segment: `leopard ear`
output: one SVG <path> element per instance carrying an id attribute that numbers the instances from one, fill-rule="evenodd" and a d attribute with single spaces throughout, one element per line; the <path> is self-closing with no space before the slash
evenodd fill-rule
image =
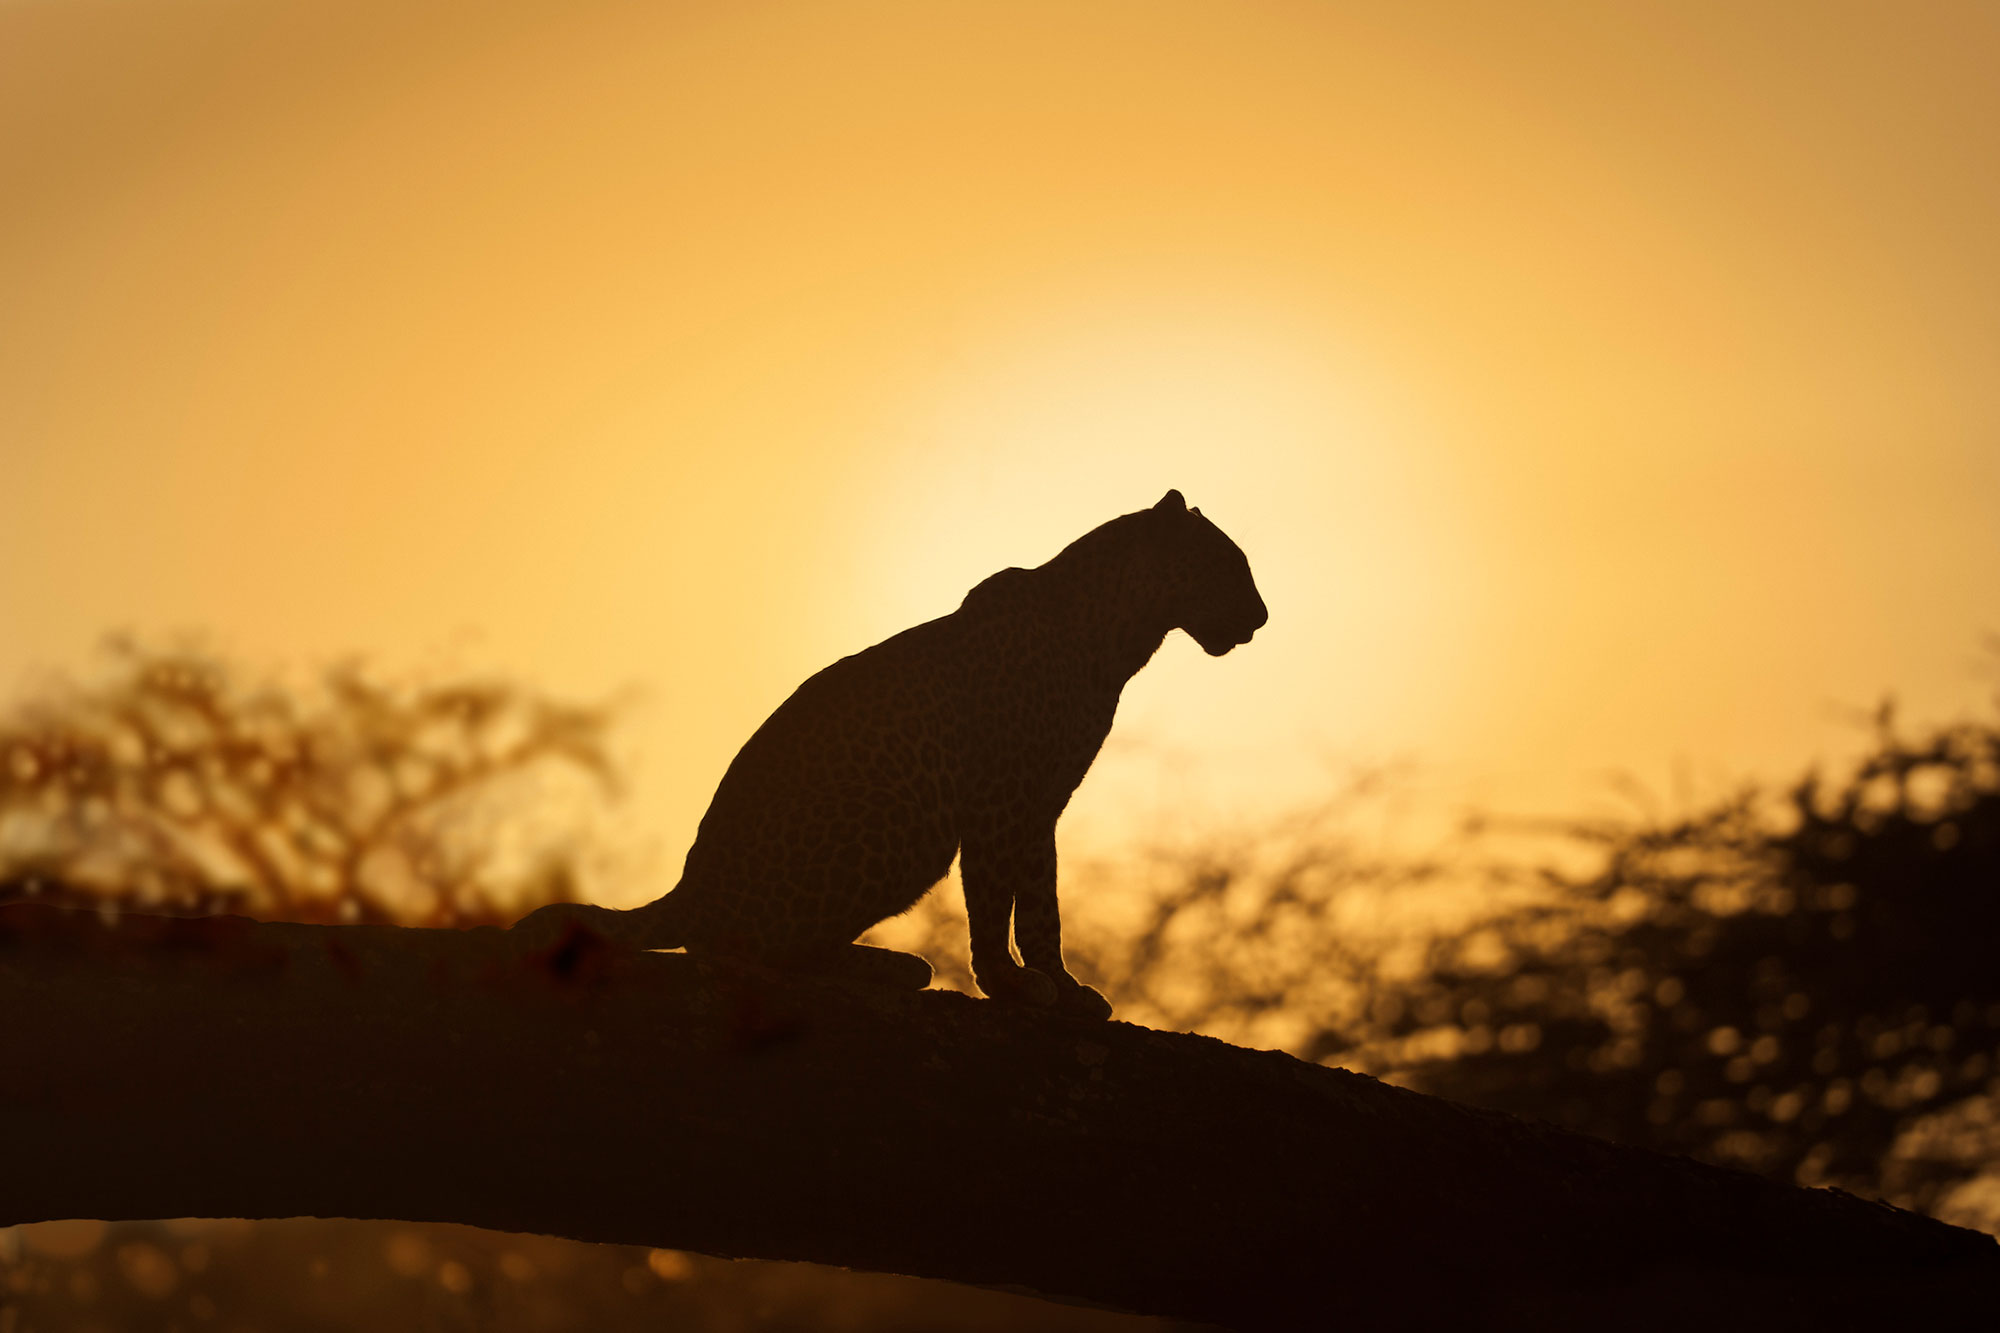
<path id="1" fill-rule="evenodd" d="M 1172 489 L 1153 507 L 1156 512 L 1169 512 L 1177 514 L 1185 512 L 1187 507 L 1183 496 L 1177 489 Z"/>

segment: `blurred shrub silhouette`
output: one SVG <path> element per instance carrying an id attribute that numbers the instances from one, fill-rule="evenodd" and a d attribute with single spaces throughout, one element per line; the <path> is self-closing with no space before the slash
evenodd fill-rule
<path id="1" fill-rule="evenodd" d="M 1748 789 L 1677 822 L 1558 825 L 1573 871 L 1478 862 L 1479 841 L 1429 863 L 1360 854 L 1340 830 L 1354 821 L 1344 801 L 1312 820 L 1157 859 L 1135 905 L 1107 914 L 1097 906 L 1135 872 L 1066 868 L 1071 969 L 1112 997 L 1121 1018 L 1215 1035 L 1370 1071 L 1426 1091 L 1553 1121 L 1591 1134 L 1730 1164 L 1793 1182 L 1834 1185 L 2000 1232 L 2000 725 L 1967 723 L 1906 739 L 1884 705 L 1867 756 L 1839 782 L 1812 775 L 1782 793 Z M 962 915 L 930 901 L 882 935 L 930 954 L 947 983 L 965 986 Z"/>
<path id="2" fill-rule="evenodd" d="M 1694 1155 L 1809 1184 L 1831 1183 L 1976 1225 L 1999 1225 L 2000 1139 L 1993 1127 L 2000 1032 L 2000 728 L 1966 723 L 1906 740 L 1886 704 L 1877 715 L 1873 750 L 1839 783 L 1811 775 L 1773 801 L 1750 790 L 1692 817 L 1665 825 L 1577 827 L 1572 834 L 1602 848 L 1601 868 L 1587 877 L 1554 877 L 1548 903 L 1499 917 L 1468 937 L 1433 941 L 1421 976 L 1380 990 L 1345 1035 L 1370 1062 L 1427 1091 L 1542 1117 L 1602 1136 Z"/>
<path id="3" fill-rule="evenodd" d="M 99 684 L 50 690 L 0 722 L 0 882 L 143 910 L 240 913 L 271 919 L 446 925 L 505 923 L 533 904 L 571 896 L 578 841 L 570 834 L 543 831 L 523 809 L 528 788 L 554 768 L 567 768 L 608 792 L 616 785 L 605 747 L 608 710 L 559 704 L 504 681 L 462 681 L 434 687 L 394 688 L 353 662 L 333 667 L 307 692 L 252 685 L 209 653 L 148 649 L 123 640 L 110 644 L 108 669 Z"/>
<path id="4" fill-rule="evenodd" d="M 982 1333 L 1031 1328 L 1058 1333 L 1170 1333 L 1191 1327 L 1168 1321 L 1057 1306 L 1024 1296 L 931 1281 L 783 1263 L 726 1260 L 679 1252 L 483 1231 L 461 1226 L 303 1218 L 263 1222 L 185 1219 L 158 1223 L 55 1222 L 0 1230 L 0 1327 L 17 1331 L 87 1329 L 495 1330 L 499 1333 L 565 1333 L 569 1330 L 714 1330 L 718 1333 L 812 1333 L 838 1329 L 909 1333 L 948 1329 Z"/>

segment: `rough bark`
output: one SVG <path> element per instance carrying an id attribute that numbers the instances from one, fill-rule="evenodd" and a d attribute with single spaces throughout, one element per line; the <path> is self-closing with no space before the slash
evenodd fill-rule
<path id="1" fill-rule="evenodd" d="M 579 936 L 534 954 L 503 933 L 122 917 L 17 904 L 0 909 L 0 1220 L 340 1216 L 431 1221 L 940 1277 L 1248 1328 L 1367 1327 L 1808 1327 L 1890 1317 L 1903 1326 L 2000 1307 L 2000 1251 L 1991 1238 L 1830 1191 L 1805 1191 L 1426 1097 L 1358 1075 L 1191 1035 L 1064 1019 L 949 994 L 852 990 L 707 969 L 681 955 L 632 953 Z"/>

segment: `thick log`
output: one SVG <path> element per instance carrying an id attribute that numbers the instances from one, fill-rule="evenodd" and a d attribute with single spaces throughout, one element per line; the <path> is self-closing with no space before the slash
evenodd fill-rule
<path id="1" fill-rule="evenodd" d="M 2000 1309 L 2000 1249 L 1991 1238 L 1880 1205 L 1610 1144 L 1205 1037 L 1054 1017 L 949 993 L 860 990 L 716 970 L 677 954 L 636 954 L 581 935 L 536 952 L 504 933 L 121 917 L 17 903 L 0 910 L 0 1219 L 331 1216 L 429 1221 L 939 1277 L 1247 1328 L 1394 1327 L 1836 1328 L 1879 1316 L 1902 1325 Z"/>

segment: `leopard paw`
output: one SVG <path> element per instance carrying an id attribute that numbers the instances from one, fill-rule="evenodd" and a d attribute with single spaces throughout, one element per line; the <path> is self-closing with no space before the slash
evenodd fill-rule
<path id="1" fill-rule="evenodd" d="M 1003 971 L 988 970 L 975 975 L 982 992 L 994 1000 L 1040 1008 L 1049 1007 L 1056 1002 L 1058 994 L 1056 984 L 1045 974 L 1035 969 L 1021 966 L 1012 966 Z"/>
<path id="2" fill-rule="evenodd" d="M 1096 988 L 1080 983 L 1073 983 L 1060 989 L 1055 1006 L 1057 1011 L 1068 1016 L 1096 1021 L 1108 1020 L 1112 1015 L 1113 1009 L 1111 1004 Z"/>

